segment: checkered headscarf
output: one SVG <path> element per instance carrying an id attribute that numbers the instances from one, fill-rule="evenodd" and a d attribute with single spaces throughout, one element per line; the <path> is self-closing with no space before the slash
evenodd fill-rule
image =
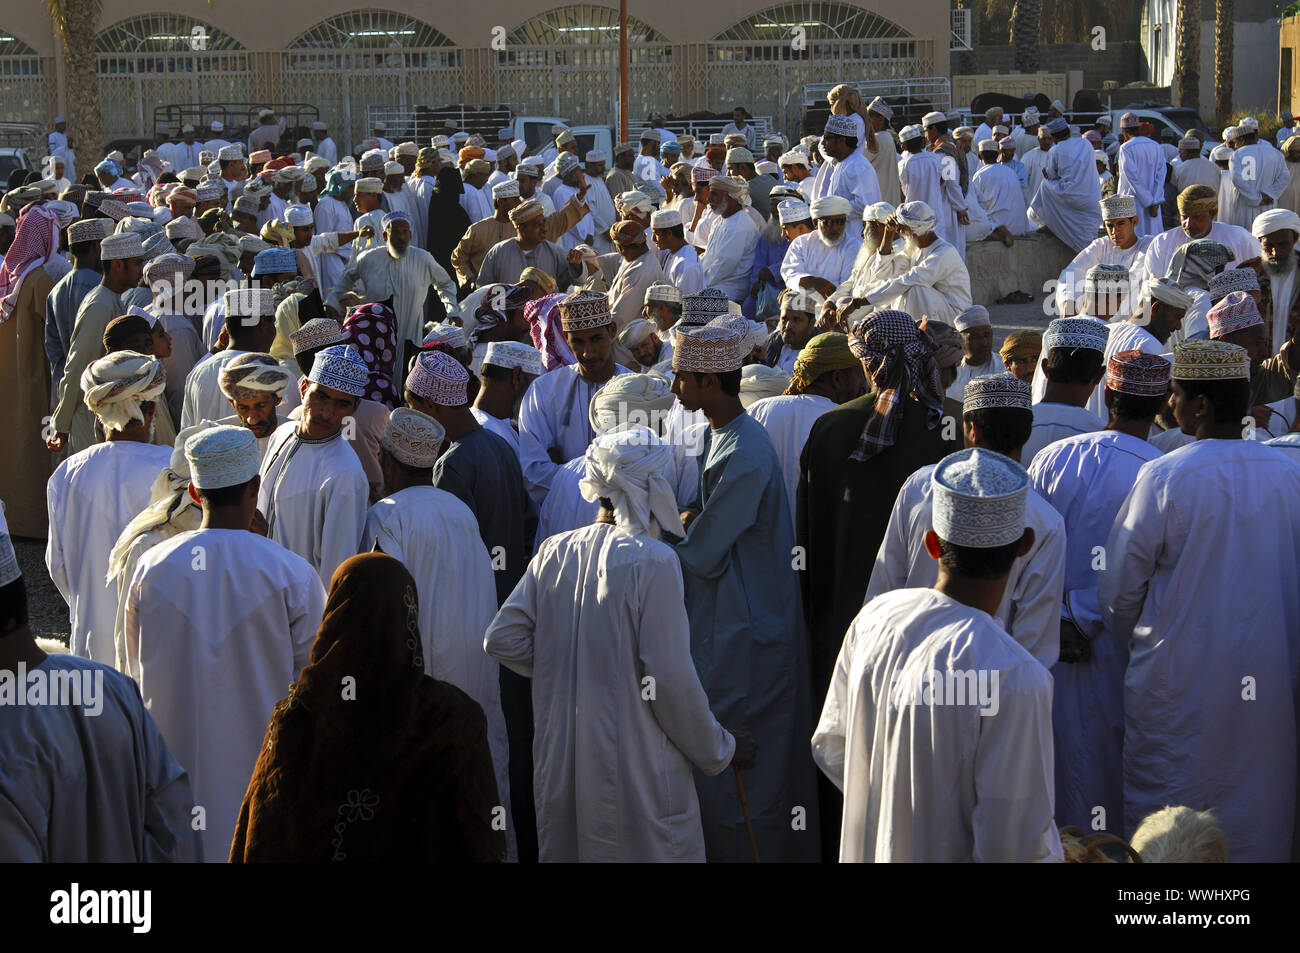
<path id="1" fill-rule="evenodd" d="M 943 394 L 931 348 L 909 314 L 896 310 L 876 310 L 855 324 L 849 336 L 849 348 L 861 360 L 876 391 L 875 409 L 865 426 L 851 460 L 864 462 L 894 445 L 901 416 L 898 412 L 898 404 L 903 397 L 912 393 L 927 412 L 927 429 L 934 429 L 942 418 Z"/>

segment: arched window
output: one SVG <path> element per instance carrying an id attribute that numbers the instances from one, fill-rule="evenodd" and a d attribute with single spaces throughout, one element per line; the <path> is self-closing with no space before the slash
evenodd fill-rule
<path id="1" fill-rule="evenodd" d="M 322 21 L 300 35 L 289 44 L 290 49 L 355 49 L 414 48 L 418 49 L 453 45 L 449 38 L 426 23 L 400 12 L 378 9 L 367 9 L 344 13 Z"/>
<path id="2" fill-rule="evenodd" d="M 781 41 L 794 35 L 795 28 L 803 28 L 807 40 L 850 39 L 879 39 L 909 36 L 908 32 L 896 24 L 862 7 L 826 2 L 796 2 L 770 7 L 739 21 L 717 35 L 714 41 Z"/>
<path id="3" fill-rule="evenodd" d="M 507 45 L 581 45 L 618 44 L 619 11 L 607 7 L 583 4 L 560 7 L 532 17 L 511 31 L 506 37 Z M 642 21 L 628 16 L 628 43 L 666 43 L 667 38 Z"/>
<path id="4" fill-rule="evenodd" d="M 7 56 L 26 56 L 35 55 L 36 51 L 24 42 L 5 30 L 0 28 L 0 57 Z"/>
<path id="5" fill-rule="evenodd" d="M 111 54 L 197 52 L 243 50 L 243 45 L 231 36 L 197 19 L 173 13 L 158 13 L 134 17 L 117 23 L 100 32 L 96 39 L 97 52 Z"/>

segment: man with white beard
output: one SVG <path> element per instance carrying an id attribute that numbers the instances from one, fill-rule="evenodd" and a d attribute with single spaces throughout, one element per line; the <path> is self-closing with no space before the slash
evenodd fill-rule
<path id="1" fill-rule="evenodd" d="M 878 257 L 893 259 L 874 276 L 876 283 L 867 288 L 864 294 L 855 294 L 854 305 L 899 309 L 917 318 L 926 316 L 935 321 L 951 324 L 956 316 L 971 306 L 970 275 L 955 248 L 935 233 L 936 215 L 926 203 L 909 201 L 900 206 L 888 223 L 889 232 L 900 235 L 904 242 L 903 255 L 895 255 L 892 241 L 882 241 Z"/>
<path id="2" fill-rule="evenodd" d="M 1258 121 L 1251 116 L 1238 123 L 1237 143 L 1229 159 L 1229 174 L 1224 183 L 1225 192 L 1222 197 L 1225 221 L 1250 229 L 1257 216 L 1275 206 L 1290 180 L 1286 161 L 1281 152 L 1270 144 L 1258 142 Z"/>
<path id="3" fill-rule="evenodd" d="M 907 202 L 920 202 L 932 209 L 936 216 L 936 232 L 953 246 L 964 262 L 964 235 L 959 237 L 961 248 L 957 247 L 952 237 L 957 231 L 958 218 L 949 187 L 955 188 L 960 200 L 960 189 L 957 183 L 955 163 L 939 153 L 926 151 L 924 133 L 918 125 L 911 125 L 902 130 L 900 137 L 904 150 L 900 163 L 900 180 L 902 192 Z M 940 222 L 947 227 L 947 233 L 940 226 Z"/>
<path id="4" fill-rule="evenodd" d="M 878 202 L 864 210 L 864 224 L 863 239 L 849 275 L 831 296 L 832 300 L 845 296 L 860 295 L 877 280 L 877 273 L 881 267 L 892 264 L 888 254 L 883 256 L 878 253 L 888 229 L 888 222 L 895 213 L 895 207 L 886 202 Z M 902 254 L 905 249 L 901 237 L 890 232 L 890 254 Z"/>
<path id="5" fill-rule="evenodd" d="M 1297 239 L 1300 235 L 1300 216 L 1288 209 L 1274 209 L 1257 216 L 1252 226 L 1253 235 L 1259 239 L 1261 247 L 1261 261 L 1271 284 L 1271 299 L 1265 319 L 1271 326 L 1270 339 L 1273 353 L 1277 353 L 1288 338 L 1288 318 L 1296 306 L 1299 289 L 1296 280 L 1297 258 L 1295 248 Z"/>
<path id="6" fill-rule="evenodd" d="M 1098 206 L 1101 197 L 1093 146 L 1088 140 L 1071 136 L 1070 128 L 1063 118 L 1056 117 L 1045 126 L 1054 140 L 1043 166 L 1043 180 L 1039 185 L 1028 210 L 1030 221 L 1046 229 L 1076 251 L 1080 251 L 1096 237 L 1100 222 Z"/>
<path id="7" fill-rule="evenodd" d="M 851 273 L 861 241 L 857 235 L 849 233 L 846 227 L 851 208 L 849 200 L 833 195 L 814 200 L 810 207 L 816 230 L 793 240 L 787 250 L 780 266 L 780 273 L 786 287 L 792 290 L 814 290 L 828 297 Z"/>

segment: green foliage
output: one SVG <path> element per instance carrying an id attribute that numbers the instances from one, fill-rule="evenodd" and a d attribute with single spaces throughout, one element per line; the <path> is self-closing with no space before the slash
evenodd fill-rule
<path id="1" fill-rule="evenodd" d="M 1260 142 L 1266 142 L 1275 143 L 1277 130 L 1283 126 L 1281 117 L 1273 112 L 1271 107 L 1262 107 L 1252 110 L 1248 108 L 1234 112 L 1228 125 L 1235 125 L 1248 116 L 1254 116 L 1259 121 L 1259 129 L 1258 134 Z"/>

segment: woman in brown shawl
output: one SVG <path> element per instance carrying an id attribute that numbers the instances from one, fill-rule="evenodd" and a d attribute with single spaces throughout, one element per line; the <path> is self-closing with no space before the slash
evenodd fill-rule
<path id="1" fill-rule="evenodd" d="M 416 584 L 402 563 L 380 552 L 351 557 L 336 570 L 310 662 L 286 699 L 277 704 L 239 816 L 229 861 L 503 861 L 506 848 L 505 831 L 493 828 L 498 798 L 482 708 L 459 689 L 422 674 Z"/>

